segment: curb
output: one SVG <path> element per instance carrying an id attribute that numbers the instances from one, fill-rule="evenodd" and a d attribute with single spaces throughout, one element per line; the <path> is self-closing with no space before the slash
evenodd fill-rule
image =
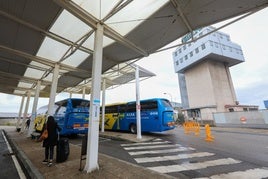
<path id="1" fill-rule="evenodd" d="M 124 141 L 137 143 L 141 142 L 150 141 L 154 140 L 156 138 L 152 138 L 147 140 L 140 140 L 142 141 L 128 139 L 120 136 L 120 134 L 115 136 L 105 134 L 101 133 L 99 133 L 99 137 L 107 138 L 110 139 L 120 141 Z"/>
<path id="2" fill-rule="evenodd" d="M 3 130 L 8 141 L 19 162 L 20 163 L 23 170 L 27 177 L 27 178 L 36 179 L 44 179 L 44 177 L 39 171 L 32 163 L 27 157 L 25 154 L 12 139 L 10 139 L 5 130 Z"/>

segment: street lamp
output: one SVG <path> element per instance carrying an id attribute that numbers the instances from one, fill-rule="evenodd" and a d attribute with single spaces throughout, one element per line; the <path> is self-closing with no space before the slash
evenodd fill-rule
<path id="1" fill-rule="evenodd" d="M 169 93 L 165 93 L 167 92 L 163 93 L 163 94 L 171 96 L 170 97 L 170 102 L 172 102 L 172 95 Z"/>

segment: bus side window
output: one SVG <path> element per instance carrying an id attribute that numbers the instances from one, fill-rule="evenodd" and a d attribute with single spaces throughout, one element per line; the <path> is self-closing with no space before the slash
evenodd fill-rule
<path id="1" fill-rule="evenodd" d="M 105 108 L 105 113 L 117 113 L 118 112 L 117 107 L 118 106 L 108 106 L 106 107 Z"/>
<path id="2" fill-rule="evenodd" d="M 157 102 L 158 101 L 144 101 L 146 102 L 141 102 L 141 111 L 156 110 L 157 110 L 158 107 Z"/>
<path id="3" fill-rule="evenodd" d="M 126 112 L 136 112 L 136 103 L 132 103 L 128 104 L 126 108 Z"/>
<path id="4" fill-rule="evenodd" d="M 118 112 L 121 113 L 125 113 L 126 111 L 126 105 L 125 104 L 123 105 L 119 105 L 118 108 Z"/>

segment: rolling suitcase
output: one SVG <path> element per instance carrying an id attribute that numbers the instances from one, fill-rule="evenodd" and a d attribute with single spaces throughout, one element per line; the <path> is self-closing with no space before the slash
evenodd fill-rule
<path id="1" fill-rule="evenodd" d="M 68 138 L 60 138 L 58 141 L 57 145 L 56 154 L 56 162 L 59 163 L 66 161 L 68 157 L 69 153 L 69 142 Z"/>

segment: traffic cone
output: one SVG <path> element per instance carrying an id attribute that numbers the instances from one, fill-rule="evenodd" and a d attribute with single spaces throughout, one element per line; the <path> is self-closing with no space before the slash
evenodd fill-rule
<path id="1" fill-rule="evenodd" d="M 211 132 L 209 124 L 207 124 L 205 125 L 206 133 L 206 139 L 205 140 L 209 142 L 215 141 L 214 140 L 214 138 L 211 134 Z"/>

